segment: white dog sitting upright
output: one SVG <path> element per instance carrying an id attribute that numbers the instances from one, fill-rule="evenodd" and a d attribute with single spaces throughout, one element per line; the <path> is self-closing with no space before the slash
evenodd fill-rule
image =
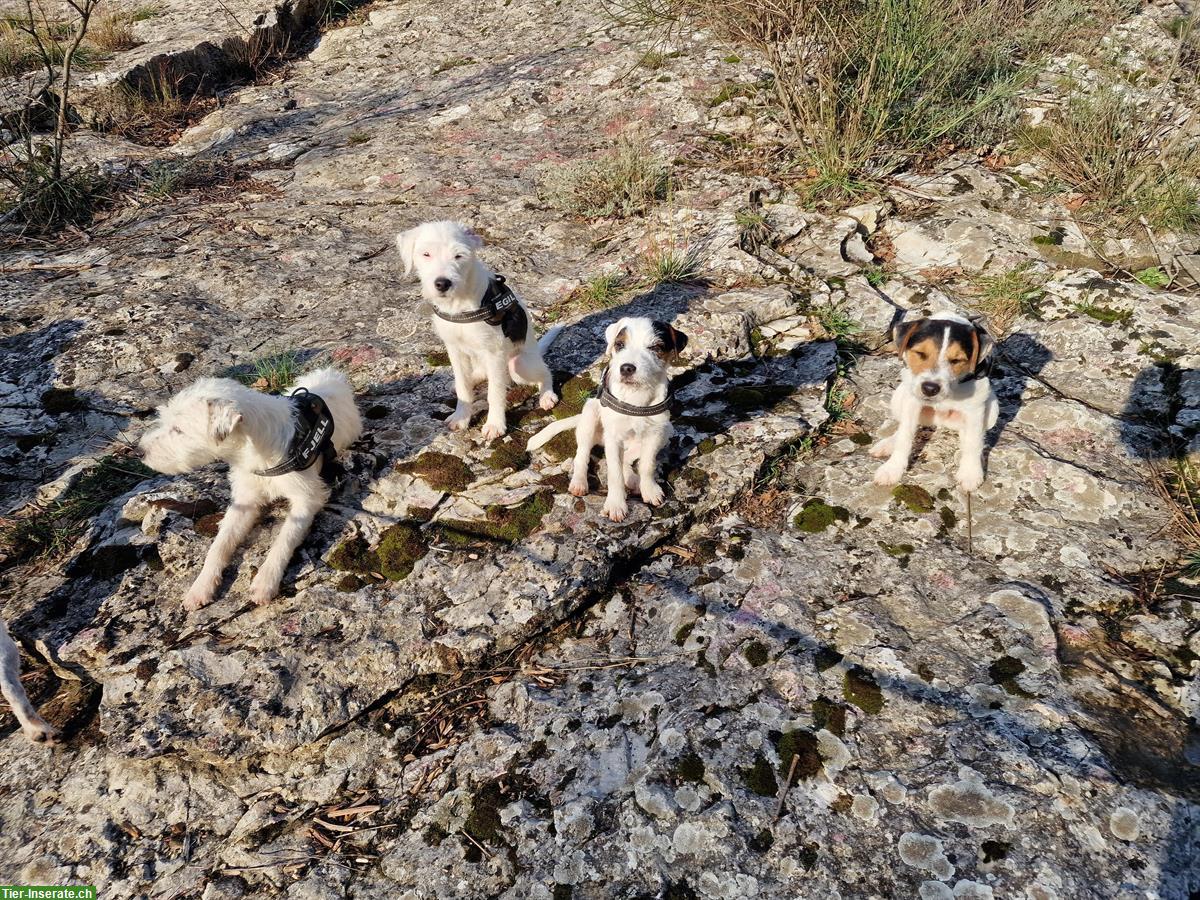
<path id="1" fill-rule="evenodd" d="M 0 691 L 17 719 L 26 738 L 37 743 L 53 742 L 57 736 L 57 731 L 40 716 L 29 700 L 20 680 L 19 650 L 8 632 L 5 621 L 0 618 Z"/>
<path id="2" fill-rule="evenodd" d="M 608 491 L 603 513 L 617 523 L 627 516 L 627 491 L 636 491 L 651 507 L 661 504 L 665 495 L 657 480 L 657 456 L 673 433 L 669 409 L 671 401 L 667 360 L 686 346 L 687 336 L 663 322 L 640 317 L 620 319 L 605 330 L 610 362 L 602 376 L 598 396 L 587 399 L 580 415 L 565 418 L 547 427 L 528 441 L 527 450 L 532 452 L 563 431 L 574 427 L 577 446 L 569 489 L 574 496 L 585 496 L 591 449 L 602 442 L 605 451 Z"/>
<path id="3" fill-rule="evenodd" d="M 896 325 L 893 336 L 905 368 L 891 399 L 891 413 L 897 424 L 895 432 L 872 446 L 870 455 L 889 458 L 877 471 L 873 480 L 880 485 L 897 485 L 907 468 L 919 426 L 945 426 L 956 430 L 960 438 L 960 456 L 957 477 L 958 488 L 970 494 L 984 482 L 983 457 L 985 433 L 998 421 L 999 405 L 988 376 L 993 341 L 981 325 L 949 312 Z"/>
<path id="4" fill-rule="evenodd" d="M 549 331 L 535 344 L 527 310 L 499 274 L 493 274 L 476 255 L 483 241 L 458 223 L 443 221 L 423 224 L 400 234 L 396 241 L 407 274 L 415 269 L 420 279 L 424 298 L 432 305 L 434 329 L 446 347 L 454 376 L 457 406 L 447 423 L 452 430 L 466 429 L 471 419 L 476 386 L 487 381 L 487 417 L 481 434 L 492 440 L 506 434 L 507 391 L 512 381 L 538 386 L 539 406 L 546 411 L 559 401 L 542 354 L 561 330 L 557 327 Z"/>
<path id="5" fill-rule="evenodd" d="M 185 609 L 194 610 L 209 604 L 232 557 L 255 523 L 263 506 L 279 498 L 288 501 L 288 515 L 251 585 L 251 599 L 262 604 L 276 597 L 287 565 L 332 492 L 326 480 L 334 458 L 359 438 L 362 428 L 351 385 L 339 371 L 326 368 L 299 377 L 289 397 L 259 393 L 231 379 L 201 378 L 159 409 L 159 420 L 139 443 L 147 466 L 165 474 L 181 474 L 220 459 L 230 466 L 231 500 L 201 571 L 183 600 Z"/>

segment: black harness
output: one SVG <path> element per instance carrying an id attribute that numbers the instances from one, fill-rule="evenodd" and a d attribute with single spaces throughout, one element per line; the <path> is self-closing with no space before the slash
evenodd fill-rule
<path id="1" fill-rule="evenodd" d="M 614 396 L 608 389 L 608 377 L 609 371 L 607 367 L 602 374 L 601 381 L 597 391 L 597 396 L 601 405 L 623 415 L 637 417 L 648 417 L 668 412 L 673 401 L 673 396 L 669 387 L 666 397 L 660 402 L 650 406 L 635 406 L 625 403 Z"/>
<path id="2" fill-rule="evenodd" d="M 334 473 L 333 463 L 336 452 L 332 442 L 335 424 L 324 399 L 300 386 L 288 397 L 295 411 L 296 429 L 289 446 L 287 456 L 281 463 L 268 469 L 254 472 L 260 476 L 278 476 L 309 469 L 319 458 L 322 462 L 320 477 L 332 484 Z"/>
<path id="3" fill-rule="evenodd" d="M 436 316 L 446 321 L 459 324 L 485 322 L 489 325 L 500 327 L 506 337 L 516 343 L 524 342 L 527 338 L 528 322 L 526 314 L 502 274 L 496 273 L 490 279 L 479 309 L 459 314 L 446 313 L 434 306 L 433 310 Z"/>

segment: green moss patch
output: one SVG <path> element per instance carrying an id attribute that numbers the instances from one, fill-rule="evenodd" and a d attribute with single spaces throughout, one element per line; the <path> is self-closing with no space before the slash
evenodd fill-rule
<path id="1" fill-rule="evenodd" d="M 748 789 L 759 796 L 770 797 L 776 796 L 778 792 L 778 783 L 773 768 L 762 754 L 757 754 L 753 764 L 749 767 L 742 770 L 743 781 Z"/>
<path id="2" fill-rule="evenodd" d="M 411 460 L 400 462 L 395 465 L 396 472 L 420 477 L 436 490 L 454 493 L 462 492 L 474 479 L 474 475 L 469 466 L 460 458 L 450 454 L 433 451 L 427 451 Z"/>
<path id="3" fill-rule="evenodd" d="M 447 529 L 503 542 L 514 543 L 526 537 L 536 529 L 545 515 L 553 506 L 553 495 L 549 492 L 540 490 L 515 507 L 492 506 L 487 508 L 487 518 L 483 520 L 448 520 L 443 523 Z"/>
<path id="4" fill-rule="evenodd" d="M 991 680 L 1012 695 L 1027 698 L 1034 698 L 1033 694 L 1020 687 L 1016 679 L 1026 670 L 1026 666 L 1018 659 L 1006 655 L 991 663 L 988 670 Z"/>
<path id="5" fill-rule="evenodd" d="M 768 651 L 765 645 L 758 641 L 751 641 L 742 647 L 742 655 L 752 667 L 760 667 L 766 664 L 769 660 L 769 656 Z"/>
<path id="6" fill-rule="evenodd" d="M 841 662 L 844 656 L 829 646 L 821 646 L 817 650 L 814 656 L 814 666 L 818 672 L 824 672 Z"/>
<path id="7" fill-rule="evenodd" d="M 380 574 L 392 581 L 402 580 L 410 574 L 416 562 L 428 553 L 428 545 L 417 527 L 405 524 L 397 524 L 384 531 L 375 550 L 379 565 Z"/>
<path id="8" fill-rule="evenodd" d="M 801 510 L 793 519 L 793 524 L 796 529 L 803 532 L 813 534 L 821 532 L 836 522 L 846 522 L 849 518 L 849 511 L 843 507 L 830 505 L 819 499 L 811 499 L 805 503 Z"/>
<path id="9" fill-rule="evenodd" d="M 934 509 L 935 503 L 933 496 L 921 486 L 901 484 L 893 488 L 892 497 L 914 514 L 925 514 L 930 512 Z"/>
<path id="10" fill-rule="evenodd" d="M 947 531 L 953 530 L 957 524 L 957 516 L 952 509 L 947 506 L 942 506 L 939 510 L 939 514 L 943 528 Z"/>
<path id="11" fill-rule="evenodd" d="M 815 734 L 805 730 L 796 729 L 784 733 L 775 746 L 780 758 L 779 773 L 786 779 L 791 769 L 792 760 L 796 759 L 795 778 L 800 779 L 812 777 L 822 770 L 822 760 L 818 750 L 818 740 Z"/>
<path id="12" fill-rule="evenodd" d="M 893 544 L 880 541 L 879 545 L 886 554 L 895 558 L 903 558 L 912 554 L 915 548 L 912 544 L 900 543 Z"/>
<path id="13" fill-rule="evenodd" d="M 795 392 L 795 387 L 788 385 L 765 384 L 750 386 L 741 386 L 728 388 L 719 398 L 732 409 L 743 412 L 759 410 L 769 407 L 789 397 Z"/>
<path id="14" fill-rule="evenodd" d="M 847 701 L 853 704 L 868 714 L 877 714 L 883 709 L 884 701 L 882 692 L 878 685 L 868 672 L 858 667 L 854 667 L 847 672 L 844 678 L 843 695 Z"/>
<path id="15" fill-rule="evenodd" d="M 674 636 L 675 643 L 680 646 L 684 645 L 694 629 L 696 623 L 693 621 L 681 626 L 676 632 Z"/>
<path id="16" fill-rule="evenodd" d="M 435 351 L 426 354 L 425 359 L 428 365 L 437 368 L 450 366 L 449 354 L 444 351 Z"/>
<path id="17" fill-rule="evenodd" d="M 706 772 L 705 765 L 701 757 L 693 751 L 683 755 L 674 766 L 673 773 L 677 780 L 696 784 L 703 783 Z"/>
<path id="18" fill-rule="evenodd" d="M 1088 302 L 1077 304 L 1076 310 L 1106 325 L 1119 324 L 1124 325 L 1129 323 L 1133 316 L 1133 309 L 1116 309 L 1098 304 Z"/>
<path id="19" fill-rule="evenodd" d="M 572 429 L 559 434 L 543 445 L 542 450 L 556 460 L 560 461 L 573 456 L 576 449 L 575 437 Z"/>
<path id="20" fill-rule="evenodd" d="M 340 544 L 332 550 L 327 560 L 328 565 L 335 570 L 362 575 L 379 574 L 379 561 L 377 556 L 364 538 L 360 535 L 355 535 Z"/>
<path id="21" fill-rule="evenodd" d="M 872 443 L 872 438 L 869 433 L 860 431 L 854 433 L 849 436 L 851 442 L 858 446 L 865 446 Z"/>
<path id="22" fill-rule="evenodd" d="M 812 704 L 812 714 L 815 726 L 817 730 L 825 729 L 840 737 L 844 735 L 846 722 L 846 710 L 842 705 L 823 697 L 818 697 Z"/>
<path id="23" fill-rule="evenodd" d="M 560 399 L 552 413 L 556 420 L 579 414 L 588 398 L 594 393 L 597 387 L 597 383 L 589 374 L 583 373 L 571 378 L 563 384 L 560 390 Z"/>
<path id="24" fill-rule="evenodd" d="M 525 448 L 529 437 L 519 432 L 511 435 L 494 445 L 492 452 L 485 460 L 485 464 L 491 469 L 498 471 L 508 469 L 519 472 L 528 466 L 530 458 Z"/>

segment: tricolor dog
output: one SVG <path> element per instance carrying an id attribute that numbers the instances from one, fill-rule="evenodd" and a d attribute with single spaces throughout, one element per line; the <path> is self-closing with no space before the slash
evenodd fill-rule
<path id="1" fill-rule="evenodd" d="M 877 470 L 873 481 L 880 485 L 897 485 L 907 468 L 916 432 L 920 426 L 945 426 L 957 431 L 961 440 L 957 480 L 960 489 L 970 494 L 984 482 L 983 457 L 985 433 L 998 421 L 999 405 L 988 378 L 993 341 L 980 324 L 951 313 L 939 313 L 932 316 L 897 325 L 892 334 L 905 367 L 891 399 L 891 413 L 897 424 L 894 433 L 871 446 L 870 455 L 888 458 Z"/>
<path id="2" fill-rule="evenodd" d="M 19 723 L 23 734 L 31 741 L 39 743 L 53 742 L 57 736 L 57 731 L 40 716 L 29 700 L 20 680 L 19 649 L 9 634 L 4 620 L 0 618 L 0 692 L 6 700 Z"/>
<path id="3" fill-rule="evenodd" d="M 480 382 L 487 381 L 487 416 L 481 432 L 487 440 L 505 435 L 507 394 L 511 381 L 538 386 L 540 408 L 550 410 L 558 401 L 543 354 L 561 329 L 551 329 L 535 344 L 527 310 L 500 275 L 492 273 L 476 255 L 483 241 L 458 223 L 443 221 L 422 224 L 398 235 L 397 243 L 406 275 L 415 269 L 421 281 L 423 295 L 432 307 L 434 329 L 446 347 L 454 377 L 457 406 L 447 423 L 452 430 L 466 429 L 472 416 L 476 388 Z"/>
<path id="4" fill-rule="evenodd" d="M 300 377 L 288 397 L 261 393 L 230 379 L 203 378 L 186 388 L 159 409 L 158 419 L 139 444 L 147 466 L 168 475 L 185 473 L 217 460 L 228 463 L 232 497 L 201 571 L 182 602 L 185 608 L 192 611 L 209 604 L 236 549 L 243 543 L 264 505 L 281 498 L 288 502 L 288 515 L 251 584 L 251 600 L 263 604 L 277 595 L 287 565 L 331 493 L 331 468 L 334 458 L 359 438 L 362 428 L 351 385 L 343 374 L 327 367 Z"/>
<path id="5" fill-rule="evenodd" d="M 627 491 L 638 492 L 647 505 L 658 506 L 665 496 L 657 480 L 657 456 L 671 436 L 668 360 L 686 346 L 688 337 L 664 322 L 640 318 L 622 318 L 606 328 L 609 362 L 602 375 L 597 396 L 588 399 L 579 415 L 566 418 L 543 429 L 528 442 L 527 449 L 534 452 L 557 434 L 574 427 L 577 447 L 568 491 L 575 496 L 585 496 L 591 449 L 603 443 L 609 488 L 602 512 L 613 521 L 620 522 L 627 516 Z"/>

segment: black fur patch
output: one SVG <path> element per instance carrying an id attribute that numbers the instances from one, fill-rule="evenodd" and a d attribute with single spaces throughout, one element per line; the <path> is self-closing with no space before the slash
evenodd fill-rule
<path id="1" fill-rule="evenodd" d="M 526 312 L 521 304 L 516 303 L 506 312 L 501 323 L 501 328 L 504 336 L 516 344 L 524 343 L 528 339 L 529 324 Z"/>
<path id="2" fill-rule="evenodd" d="M 667 323 L 657 320 L 652 322 L 657 341 L 662 345 L 662 351 L 664 355 L 681 352 L 686 347 L 688 340 L 687 336 Z"/>

